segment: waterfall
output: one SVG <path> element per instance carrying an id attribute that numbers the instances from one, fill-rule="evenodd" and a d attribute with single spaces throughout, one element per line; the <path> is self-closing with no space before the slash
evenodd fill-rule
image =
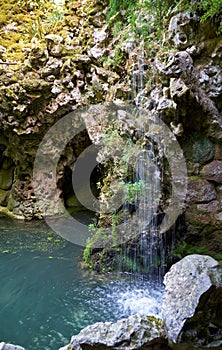
<path id="1" fill-rule="evenodd" d="M 166 234 L 160 234 L 159 229 L 160 213 L 159 206 L 162 193 L 162 184 L 164 168 L 163 161 L 163 150 L 160 149 L 161 142 L 154 142 L 152 135 L 145 141 L 147 131 L 143 126 L 143 120 L 142 109 L 146 103 L 144 75 L 145 58 L 144 41 L 142 40 L 138 51 L 137 47 L 137 58 L 135 55 L 131 58 L 134 60 L 131 79 L 132 93 L 132 99 L 134 104 L 138 107 L 137 118 L 140 126 L 138 138 L 143 139 L 144 144 L 141 150 L 136 156 L 134 167 L 134 173 L 130 181 L 137 189 L 135 196 L 135 209 L 137 237 L 133 242 L 127 243 L 128 248 L 124 245 L 121 259 L 123 267 L 126 267 L 134 273 L 141 273 L 147 276 L 151 282 L 161 283 L 166 270 L 167 250 L 170 250 L 171 242 L 166 243 Z M 127 262 L 128 267 L 123 265 Z M 132 229 L 135 230 L 135 225 Z"/>

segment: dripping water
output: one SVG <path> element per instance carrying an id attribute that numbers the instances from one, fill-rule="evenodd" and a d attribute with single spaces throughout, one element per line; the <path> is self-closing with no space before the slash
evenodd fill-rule
<path id="1" fill-rule="evenodd" d="M 135 184 L 139 184 L 139 190 L 136 194 L 135 203 L 136 212 L 135 213 L 136 218 L 137 242 L 134 241 L 130 248 L 124 245 L 123 250 L 123 255 L 122 259 L 125 260 L 130 256 L 131 262 L 131 272 L 143 274 L 147 277 L 149 281 L 156 282 L 160 284 L 166 271 L 166 266 L 167 252 L 170 248 L 166 244 L 166 234 L 159 234 L 160 214 L 160 202 L 162 187 L 162 182 L 164 169 L 163 160 L 163 151 L 159 149 L 161 142 L 153 142 L 152 135 L 144 143 L 144 147 L 137 155 L 134 168 L 134 173 L 130 181 Z M 138 108 L 137 117 L 139 126 L 143 125 L 142 119 L 143 117 L 141 107 L 146 106 L 146 99 L 145 92 L 146 88 L 144 79 L 145 71 L 145 52 L 143 39 L 142 38 L 139 48 L 132 47 L 133 52 L 132 54 L 133 66 L 131 79 L 132 93 L 132 101 Z M 139 131 L 139 138 L 145 138 L 146 131 L 143 126 Z M 125 228 L 129 231 L 129 226 Z M 132 229 L 135 230 L 135 225 Z"/>

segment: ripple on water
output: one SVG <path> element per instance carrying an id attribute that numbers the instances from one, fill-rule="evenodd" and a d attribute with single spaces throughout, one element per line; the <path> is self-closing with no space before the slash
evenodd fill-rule
<path id="1" fill-rule="evenodd" d="M 113 321 L 137 313 L 142 313 L 159 316 L 162 292 L 162 288 L 153 286 L 139 276 L 125 275 L 124 274 L 93 275 L 84 272 L 79 265 L 82 253 L 81 248 L 68 242 L 59 240 L 52 232 L 38 228 L 38 237 L 36 230 L 30 226 L 25 230 L 23 226 L 10 223 L 10 239 L 4 228 L 4 224 L 0 229 L 3 233 L 1 237 L 2 250 L 0 254 L 0 278 L 1 282 L 0 295 L 0 318 L 1 340 L 22 345 L 27 349 L 38 350 L 55 350 L 69 342 L 72 335 L 76 334 L 87 325 L 100 321 Z"/>

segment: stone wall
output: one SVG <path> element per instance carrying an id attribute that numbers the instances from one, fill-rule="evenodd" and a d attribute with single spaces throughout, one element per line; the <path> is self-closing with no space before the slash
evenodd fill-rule
<path id="1" fill-rule="evenodd" d="M 138 57 L 141 53 L 141 43 L 139 39 L 129 34 L 127 39 L 122 40 L 121 33 L 114 37 L 112 24 L 108 25 L 106 21 L 106 9 L 107 1 L 67 1 L 63 21 L 56 33 L 47 32 L 40 38 L 35 36 L 22 47 L 23 56 L 18 56 L 18 62 L 10 62 L 9 48 L 3 47 L 1 51 L 0 74 L 0 125 L 2 131 L 0 137 L 0 203 L 2 210 L 17 217 L 28 219 L 41 218 L 43 214 L 36 205 L 32 178 L 33 164 L 40 141 L 53 124 L 66 114 L 85 105 L 115 101 L 138 104 L 143 95 L 143 107 L 150 111 L 159 115 L 177 137 L 186 158 L 189 178 L 185 215 L 187 230 L 185 241 L 192 244 L 207 245 L 210 250 L 221 253 L 222 148 L 221 89 L 221 36 L 217 35 L 217 25 L 209 20 L 202 24 L 197 14 L 185 12 L 178 14 L 171 18 L 164 42 L 144 47 L 143 69 L 144 90 L 136 94 L 133 90 L 132 72 L 137 80 Z M 76 159 L 82 150 L 94 141 L 88 130 L 70 143 L 65 150 L 54 150 L 62 155 L 57 172 L 57 193 L 48 200 L 54 202 L 54 214 L 59 212 L 58 200 L 67 200 L 70 184 L 65 185 Z M 22 32 L 22 24 L 15 21 L 14 26 L 8 18 L 1 28 L 2 32 L 13 31 Z M 121 46 L 121 59 L 115 57 L 116 46 Z M 132 134 L 131 125 L 122 125 Z"/>

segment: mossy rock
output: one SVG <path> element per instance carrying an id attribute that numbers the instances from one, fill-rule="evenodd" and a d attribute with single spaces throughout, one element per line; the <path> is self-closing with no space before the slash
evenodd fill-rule
<path id="1" fill-rule="evenodd" d="M 214 148 L 214 144 L 209 139 L 198 133 L 194 133 L 189 139 L 184 142 L 183 148 L 184 154 L 186 159 L 191 161 L 195 163 L 200 163 L 198 164 L 202 165 L 213 159 L 215 150 Z"/>
<path id="2" fill-rule="evenodd" d="M 11 191 L 7 191 L 0 189 L 0 206 L 2 206 L 6 207 L 7 205 L 8 200 L 10 192 Z"/>
<path id="3" fill-rule="evenodd" d="M 5 190 L 9 190 L 11 188 L 13 181 L 13 175 L 14 169 L 12 168 L 6 169 L 2 168 L 0 171 L 0 189 Z"/>

